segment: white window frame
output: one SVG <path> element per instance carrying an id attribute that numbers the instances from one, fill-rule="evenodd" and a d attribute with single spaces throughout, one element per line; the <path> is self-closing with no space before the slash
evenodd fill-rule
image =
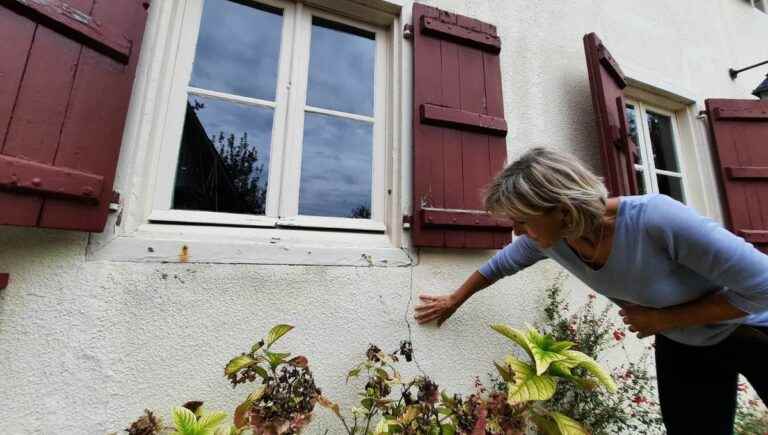
<path id="1" fill-rule="evenodd" d="M 333 20 L 376 29 L 378 42 L 384 45 L 386 56 L 377 56 L 376 68 L 386 74 L 385 86 L 376 86 L 376 109 L 385 112 L 374 133 L 382 143 L 375 151 L 380 164 L 376 166 L 377 192 L 377 221 L 366 227 L 367 222 L 345 222 L 364 220 L 309 217 L 284 218 L 217 213 L 213 221 L 208 212 L 191 212 L 158 208 L 156 202 L 159 171 L 177 169 L 169 163 L 167 144 L 179 145 L 186 98 L 186 80 L 179 86 L 176 71 L 182 67 L 191 75 L 191 61 L 181 62 L 184 58 L 192 59 L 186 39 L 196 44 L 199 20 L 184 20 L 193 11 L 202 11 L 202 0 L 161 1 L 150 10 L 128 114 L 114 188 L 121 193 L 119 209 L 111 215 L 103 233 L 90 234 L 86 259 L 96 261 L 226 263 L 397 267 L 412 264 L 413 253 L 401 248 L 408 243 L 403 234 L 402 216 L 404 163 L 401 149 L 408 140 L 408 111 L 401 93 L 408 91 L 404 73 L 404 47 L 401 24 L 402 3 L 388 0 L 370 0 L 364 6 L 355 0 L 314 1 L 257 0 L 262 3 L 292 10 L 295 16 L 303 9 Z M 286 82 L 278 83 L 275 106 L 278 99 L 298 98 L 298 92 L 288 93 Z M 288 109 L 274 115 L 288 122 Z M 283 32 L 293 32 L 296 26 L 283 24 Z M 273 153 L 270 162 L 282 160 Z M 273 135 L 282 130 L 273 126 Z M 262 106 L 273 103 L 254 101 Z"/>
<path id="2" fill-rule="evenodd" d="M 241 226 L 246 227 L 300 227 L 384 232 L 386 144 L 385 128 L 387 107 L 386 96 L 390 78 L 387 72 L 389 45 L 385 29 L 335 15 L 303 5 L 279 0 L 259 0 L 254 2 L 282 9 L 282 30 L 277 77 L 277 89 L 274 102 L 200 89 L 189 86 L 203 11 L 204 1 L 188 1 L 184 13 L 182 34 L 186 35 L 180 42 L 174 75 L 175 79 L 165 132 L 164 146 L 161 153 L 152 212 L 148 219 L 153 222 L 177 222 Z M 171 204 L 188 94 L 267 108 L 274 109 L 268 179 L 268 187 L 265 215 L 256 215 L 172 209 Z M 373 124 L 371 219 L 358 219 L 333 217 L 303 216 L 298 214 L 300 176 L 305 113 L 319 113 Z M 374 114 L 369 117 L 313 107 L 306 104 L 312 24 L 312 17 L 319 17 L 370 32 L 375 35 L 376 46 L 374 76 Z"/>
<path id="3" fill-rule="evenodd" d="M 634 106 L 636 111 L 638 130 L 638 138 L 640 143 L 636 144 L 641 157 L 642 164 L 634 164 L 635 171 L 641 171 L 647 193 L 659 193 L 657 174 L 680 178 L 683 192 L 683 202 L 688 202 L 688 183 L 684 159 L 682 157 L 680 146 L 681 138 L 675 113 L 657 106 L 648 104 L 634 99 L 629 98 L 625 100 L 625 104 Z M 656 168 L 652 146 L 650 142 L 650 132 L 647 121 L 647 115 L 648 111 L 669 117 L 671 121 L 675 156 L 680 173 Z"/>

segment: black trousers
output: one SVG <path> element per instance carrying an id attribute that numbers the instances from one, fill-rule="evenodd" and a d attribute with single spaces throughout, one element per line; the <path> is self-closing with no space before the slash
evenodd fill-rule
<path id="1" fill-rule="evenodd" d="M 732 435 L 737 399 L 737 375 L 742 374 L 757 392 L 764 403 L 768 404 L 768 328 L 742 325 L 720 343 L 710 346 L 691 346 L 678 343 L 660 335 L 656 335 L 655 353 L 659 395 L 662 414 L 668 435 Z"/>

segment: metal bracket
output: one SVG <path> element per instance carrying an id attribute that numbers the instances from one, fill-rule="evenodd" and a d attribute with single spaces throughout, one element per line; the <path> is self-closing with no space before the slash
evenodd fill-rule
<path id="1" fill-rule="evenodd" d="M 407 40 L 412 40 L 413 38 L 413 26 L 410 24 L 405 24 L 403 30 L 403 38 Z"/>
<path id="2" fill-rule="evenodd" d="M 0 290 L 4 289 L 8 286 L 9 278 L 9 273 L 0 273 Z"/>

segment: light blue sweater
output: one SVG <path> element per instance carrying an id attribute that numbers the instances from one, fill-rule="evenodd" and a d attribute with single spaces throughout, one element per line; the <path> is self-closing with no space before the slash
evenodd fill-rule
<path id="1" fill-rule="evenodd" d="M 551 258 L 596 291 L 608 297 L 621 306 L 625 302 L 656 308 L 668 307 L 688 302 L 716 292 L 722 292 L 732 305 L 748 313 L 748 316 L 714 324 L 663 331 L 668 338 L 688 345 L 712 345 L 723 339 L 740 324 L 768 326 L 768 257 L 746 241 L 723 228 L 719 223 L 701 215 L 689 207 L 665 195 L 648 194 L 620 197 L 611 252 L 604 266 L 598 270 L 594 270 L 585 264 L 562 239 L 549 248 L 540 250 L 532 240 L 525 236 L 518 237 L 480 268 L 478 272 L 491 281 L 513 274 L 545 258 Z"/>

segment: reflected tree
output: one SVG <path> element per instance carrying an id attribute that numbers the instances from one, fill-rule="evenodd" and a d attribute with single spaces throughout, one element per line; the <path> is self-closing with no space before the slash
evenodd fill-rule
<path id="1" fill-rule="evenodd" d="M 233 133 L 227 135 L 221 130 L 216 138 L 215 134 L 211 139 L 215 146 L 238 196 L 245 204 L 248 210 L 242 211 L 257 214 L 264 214 L 266 201 L 266 189 L 264 181 L 264 164 L 260 162 L 260 157 L 257 149 L 249 145 L 247 132 L 243 132 L 238 141 Z"/>
<path id="2" fill-rule="evenodd" d="M 349 217 L 353 218 L 366 219 L 371 219 L 371 212 L 370 208 L 365 205 L 360 205 L 352 210 Z"/>

